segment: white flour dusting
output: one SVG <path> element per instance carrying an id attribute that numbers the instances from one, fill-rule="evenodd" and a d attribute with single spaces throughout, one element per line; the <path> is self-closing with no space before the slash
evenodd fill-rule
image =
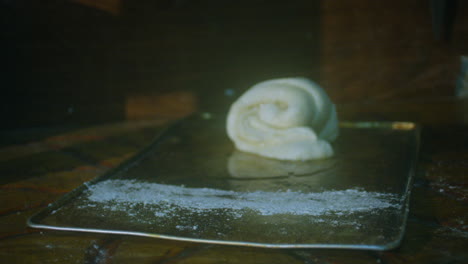
<path id="1" fill-rule="evenodd" d="M 293 191 L 279 192 L 267 192 L 263 191 L 247 192 L 240 192 L 225 190 L 205 188 L 195 188 L 135 181 L 136 180 L 108 180 L 89 187 L 88 199 L 92 202 L 120 204 L 128 206 L 143 205 L 154 205 L 160 208 L 154 215 L 162 217 L 173 213 L 175 209 L 189 210 L 195 213 L 214 210 L 226 210 L 238 212 L 245 210 L 251 210 L 261 215 L 289 214 L 294 215 L 311 215 L 316 216 L 334 213 L 338 215 L 349 214 L 357 212 L 366 212 L 379 209 L 392 208 L 400 208 L 401 206 L 396 194 L 373 192 L 368 192 L 356 189 L 351 189 L 336 191 L 328 191 L 312 193 L 306 193 Z M 114 206 L 115 211 L 119 209 Z"/>

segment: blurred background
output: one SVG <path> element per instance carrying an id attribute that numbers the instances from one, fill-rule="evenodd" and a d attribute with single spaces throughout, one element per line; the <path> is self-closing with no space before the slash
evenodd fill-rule
<path id="1" fill-rule="evenodd" d="M 401 103 L 407 106 L 417 102 L 441 102 L 443 108 L 446 100 L 458 100 L 456 80 L 460 75 L 460 57 L 468 54 L 468 1 L 416 0 L 374 1 L 370 0 L 342 1 L 296 0 L 283 1 L 275 0 L 138 0 L 0 0 L 0 18 L 2 30 L 0 47 L 1 67 L 1 130 L 6 131 L 70 125 L 85 125 L 127 120 L 138 120 L 162 117 L 178 118 L 194 111 L 226 111 L 233 100 L 252 85 L 265 79 L 294 76 L 306 76 L 318 82 L 336 103 L 342 118 L 352 117 L 351 113 L 382 107 L 390 111 L 399 111 Z M 454 106 L 459 119 L 468 120 L 465 103 Z M 418 119 L 424 109 L 419 109 L 411 116 L 404 112 L 393 115 L 401 119 Z M 385 116 L 374 114 L 362 118 L 385 120 Z"/>

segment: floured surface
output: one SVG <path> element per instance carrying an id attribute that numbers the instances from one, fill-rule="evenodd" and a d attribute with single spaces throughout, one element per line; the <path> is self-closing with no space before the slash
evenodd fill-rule
<path id="1" fill-rule="evenodd" d="M 401 205 L 396 194 L 369 192 L 353 189 L 338 191 L 328 191 L 317 193 L 306 193 L 290 191 L 282 192 L 267 192 L 263 191 L 249 192 L 242 192 L 205 188 L 193 188 L 135 181 L 131 180 L 107 180 L 90 187 L 88 199 L 91 203 L 108 203 L 110 210 L 125 210 L 127 206 L 148 205 L 160 206 L 160 210 L 154 213 L 158 216 L 168 215 L 179 209 L 190 210 L 197 213 L 204 212 L 208 210 L 228 210 L 240 214 L 244 211 L 252 211 L 260 215 L 267 215 L 284 214 L 317 216 L 331 214 L 350 214 L 358 212 L 367 212 L 380 209 L 391 208 L 399 209 Z"/>
<path id="2" fill-rule="evenodd" d="M 214 116 L 210 119 L 195 117 L 179 124 L 151 147 L 148 151 L 117 171 L 98 180 L 87 184 L 80 190 L 60 200 L 49 207 L 47 211 L 32 219 L 35 227 L 83 231 L 93 231 L 140 235 L 213 243 L 276 247 L 315 247 L 385 249 L 396 246 L 401 239 L 406 221 L 409 184 L 417 144 L 415 131 L 410 130 L 395 130 L 391 124 L 348 127 L 341 130 L 342 134 L 336 144 L 336 156 L 331 159 L 303 162 L 294 162 L 255 158 L 237 153 L 223 132 L 225 125 Z"/>

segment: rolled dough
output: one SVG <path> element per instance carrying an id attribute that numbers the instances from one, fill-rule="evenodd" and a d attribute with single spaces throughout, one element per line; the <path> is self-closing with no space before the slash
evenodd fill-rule
<path id="1" fill-rule="evenodd" d="M 324 90 L 315 83 L 305 78 L 283 78 L 265 81 L 254 85 L 232 104 L 227 117 L 227 134 L 238 150 L 280 160 L 306 160 L 326 158 L 333 155 L 333 149 L 329 142 L 337 138 L 339 133 L 337 116 L 335 107 Z"/>

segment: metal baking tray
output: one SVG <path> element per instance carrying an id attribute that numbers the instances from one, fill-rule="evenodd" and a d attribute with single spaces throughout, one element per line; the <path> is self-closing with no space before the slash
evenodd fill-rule
<path id="1" fill-rule="evenodd" d="M 419 129 L 416 124 L 407 122 L 376 122 L 340 123 L 340 136 L 333 144 L 336 156 L 328 159 L 302 162 L 278 161 L 236 151 L 225 132 L 225 116 L 211 113 L 204 113 L 195 115 L 177 123 L 163 133 L 148 147 L 116 169 L 77 188 L 29 219 L 28 223 L 30 227 L 59 230 L 131 235 L 207 243 L 278 248 L 335 248 L 385 250 L 398 247 L 404 234 L 407 216 L 412 177 L 415 170 L 419 141 Z"/>

